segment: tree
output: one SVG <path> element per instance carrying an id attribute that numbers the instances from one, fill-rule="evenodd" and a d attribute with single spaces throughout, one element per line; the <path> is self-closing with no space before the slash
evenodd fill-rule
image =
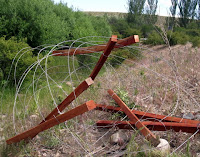
<path id="1" fill-rule="evenodd" d="M 190 21 L 194 19 L 196 13 L 196 9 L 198 0 L 180 0 L 178 4 L 179 9 L 180 13 L 179 12 L 180 18 L 180 26 L 186 27 Z"/>
<path id="2" fill-rule="evenodd" d="M 175 19 L 176 13 L 178 2 L 178 0 L 171 0 L 171 4 L 170 9 L 171 17 L 169 19 L 169 28 L 171 29 L 174 24 L 175 26 Z"/>
<path id="3" fill-rule="evenodd" d="M 128 14 L 127 19 L 128 23 L 135 23 L 133 24 L 138 25 L 142 24 L 142 18 L 141 18 L 144 11 L 144 5 L 146 0 L 128 0 Z"/>
<path id="4" fill-rule="evenodd" d="M 197 15 L 197 19 L 200 20 L 200 0 L 198 0 L 198 6 Z"/>
<path id="5" fill-rule="evenodd" d="M 148 18 L 150 18 L 151 21 L 149 21 L 153 24 L 155 24 L 157 20 L 157 18 L 156 14 L 157 8 L 158 0 L 147 0 L 147 4 L 148 4 L 146 11 L 147 15 L 149 15 Z"/>

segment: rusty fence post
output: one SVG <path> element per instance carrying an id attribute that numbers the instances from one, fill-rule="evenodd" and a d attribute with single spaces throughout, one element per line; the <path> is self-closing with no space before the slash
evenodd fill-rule
<path id="1" fill-rule="evenodd" d="M 8 145 L 9 144 L 16 143 L 21 141 L 22 140 L 26 140 L 31 139 L 39 133 L 52 127 L 61 123 L 65 122 L 67 120 L 71 119 L 88 111 L 93 110 L 96 106 L 95 102 L 92 100 L 87 102 L 86 103 L 79 106 L 63 114 L 59 115 L 58 116 L 48 120 L 40 124 L 35 127 L 28 130 L 9 139 L 6 141 Z"/>
<path id="2" fill-rule="evenodd" d="M 106 44 L 101 44 L 103 45 L 98 45 L 87 47 L 81 47 L 77 49 L 76 48 L 72 49 L 61 50 L 57 50 L 53 51 L 53 56 L 63 56 L 83 54 L 87 54 L 97 52 L 103 51 L 106 47 Z M 138 35 L 135 35 L 128 37 L 117 41 L 116 46 L 115 44 L 114 48 L 118 48 L 126 46 L 140 42 L 139 41 L 139 37 Z"/>
<path id="3" fill-rule="evenodd" d="M 128 117 L 133 123 L 135 123 L 136 128 L 144 135 L 146 139 L 151 141 L 156 140 L 156 136 L 141 122 L 138 118 L 127 106 L 114 92 L 110 89 L 108 91 L 109 94 L 122 109 L 122 110 Z"/>
<path id="4" fill-rule="evenodd" d="M 150 113 L 142 111 L 135 110 L 131 110 L 137 117 L 143 119 L 147 119 L 149 121 L 155 121 L 157 118 L 157 120 L 161 120 L 163 122 L 175 122 L 180 123 L 195 124 L 199 124 L 200 122 L 200 121 L 187 119 L 177 117 L 173 117 L 162 115 Z M 98 104 L 96 109 L 99 110 L 107 111 L 116 112 L 122 111 L 123 110 L 119 107 L 110 106 L 106 105 Z"/>
<path id="5" fill-rule="evenodd" d="M 183 123 L 165 122 L 157 122 L 147 121 L 143 121 L 142 124 L 144 124 L 147 128 L 151 130 L 158 131 L 175 130 L 173 131 L 178 132 L 180 131 L 190 133 L 194 133 L 198 130 L 199 130 L 198 133 L 200 133 L 200 124 Z M 96 125 L 99 127 L 110 128 L 114 126 L 118 127 L 120 129 L 133 129 L 133 128 L 135 125 L 135 123 L 131 121 L 118 121 L 104 120 L 100 120 L 96 122 Z"/>

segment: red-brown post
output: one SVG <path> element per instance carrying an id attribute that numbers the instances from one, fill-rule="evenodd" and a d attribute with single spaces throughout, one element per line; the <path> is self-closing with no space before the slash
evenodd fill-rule
<path id="1" fill-rule="evenodd" d="M 151 140 L 156 140 L 156 136 L 140 121 L 134 113 L 132 113 L 132 112 L 122 100 L 110 89 L 111 90 L 108 90 L 109 95 L 114 99 L 117 104 L 121 107 L 123 112 L 127 115 L 132 122 L 136 124 L 135 125 L 140 132 L 144 135 L 146 139 Z"/>
<path id="2" fill-rule="evenodd" d="M 59 112 L 61 112 L 74 100 L 82 93 L 90 87 L 88 86 L 91 86 L 94 82 L 90 77 L 88 78 L 81 83 L 76 89 L 67 96 L 67 98 L 62 101 L 61 104 L 58 105 L 45 119 L 45 121 L 50 119 L 59 114 Z M 44 122 L 43 120 L 41 123 Z"/>
<path id="3" fill-rule="evenodd" d="M 173 117 L 162 115 L 150 113 L 136 110 L 130 110 L 139 118 L 144 119 L 148 119 L 150 121 L 155 121 L 157 119 L 162 120 L 162 122 L 175 122 L 182 123 L 195 124 L 199 124 L 200 122 L 200 121 L 194 120 L 186 119 L 175 117 Z M 110 106 L 106 105 L 97 104 L 97 108 L 95 109 L 99 110 L 103 110 L 107 111 L 116 112 L 122 111 L 123 110 L 119 107 Z"/>
<path id="4" fill-rule="evenodd" d="M 65 56 L 72 55 L 83 54 L 87 54 L 97 52 L 103 51 L 106 47 L 106 44 L 102 44 L 104 45 L 99 45 L 87 47 L 83 47 L 76 49 L 71 49 L 61 50 L 57 50 L 53 51 L 53 55 L 56 56 Z M 140 42 L 139 41 L 139 39 L 138 35 L 134 35 L 129 37 L 128 37 L 117 41 L 117 43 L 114 47 L 114 48 L 118 48 L 130 45 L 136 43 Z"/>
<path id="5" fill-rule="evenodd" d="M 91 74 L 90 76 L 94 81 L 95 77 L 96 77 L 103 66 L 104 64 L 111 52 L 117 42 L 117 37 L 116 35 L 112 35 L 112 36 L 109 41 L 103 53 L 98 61 Z"/>
<path id="6" fill-rule="evenodd" d="M 158 122 L 146 121 L 141 122 L 149 129 L 151 130 L 158 131 L 175 130 L 173 131 L 178 132 L 180 131 L 190 133 L 194 133 L 198 130 L 199 130 L 198 133 L 200 133 L 200 125 L 187 123 L 183 123 L 165 122 Z M 131 121 L 118 121 L 104 120 L 100 120 L 96 122 L 96 125 L 99 127 L 110 128 L 114 126 L 118 127 L 120 129 L 133 129 L 133 128 L 135 125 L 135 123 Z"/>
<path id="7" fill-rule="evenodd" d="M 86 102 L 86 103 L 79 106 L 63 114 L 59 115 L 58 116 L 44 122 L 33 128 L 29 129 L 29 130 L 22 133 L 11 138 L 6 141 L 7 143 L 8 144 L 20 142 L 22 140 L 27 140 L 32 138 L 39 133 L 52 127 L 61 123 L 65 122 L 65 121 L 73 118 L 86 112 L 91 110 L 95 108 L 96 106 L 95 102 L 93 100 Z"/>

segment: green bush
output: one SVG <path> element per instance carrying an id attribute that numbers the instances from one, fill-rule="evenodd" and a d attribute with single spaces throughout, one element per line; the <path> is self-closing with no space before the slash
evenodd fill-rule
<path id="1" fill-rule="evenodd" d="M 192 37 L 196 36 L 200 36 L 200 29 L 199 28 L 191 27 L 193 26 L 186 28 L 180 27 L 176 27 L 174 31 L 175 32 L 183 33 Z"/>
<path id="2" fill-rule="evenodd" d="M 117 67 L 126 59 L 140 59 L 142 56 L 139 50 L 138 48 L 137 50 L 137 48 L 133 50 L 134 49 L 124 48 L 120 48 L 122 49 L 118 49 L 114 51 L 112 51 L 112 52 L 108 59 L 109 65 L 110 63 L 113 67 Z"/>
<path id="3" fill-rule="evenodd" d="M 61 15 L 69 18 L 68 19 L 72 17 L 72 10 L 67 8 L 67 6 L 64 7 L 60 6 L 54 5 L 53 1 L 49 0 L 30 0 L 26 1 L 22 0 L 0 0 L 1 5 L 0 6 L 0 21 L 4 24 L 2 29 L 0 31 L 0 36 L 6 35 L 7 39 L 15 36 L 18 40 L 22 40 L 23 38 L 27 38 L 27 41 L 30 46 L 35 47 L 39 45 L 46 44 L 54 44 L 64 40 L 69 36 L 70 30 L 70 24 L 68 21 L 64 20 L 58 15 L 56 11 L 58 10 L 62 13 L 65 8 L 65 12 Z"/>
<path id="4" fill-rule="evenodd" d="M 111 35 L 111 28 L 108 24 L 105 18 L 101 17 L 97 17 L 87 16 L 88 15 L 81 13 L 83 12 L 76 12 L 76 24 L 77 24 L 72 34 L 74 38 L 86 37 L 87 36 L 105 36 L 110 37 Z M 84 64 L 88 65 L 87 64 L 93 63 L 95 64 L 98 60 L 100 55 L 93 53 L 95 54 L 83 55 L 77 55 L 77 58 L 79 62 L 79 66 L 83 66 Z M 86 42 L 92 40 L 92 38 L 87 38 L 89 39 L 83 39 L 80 41 Z M 103 41 L 106 39 L 97 38 L 99 39 L 97 40 Z M 86 44 L 82 46 L 89 46 Z M 105 43 L 107 42 L 106 40 Z M 77 46 L 79 45 L 74 45 Z M 94 38 L 93 40 L 95 40 Z M 78 44 L 80 44 L 79 42 Z M 96 44 L 98 44 L 97 42 Z"/>
<path id="5" fill-rule="evenodd" d="M 16 81 L 19 81 L 20 78 L 23 73 L 29 65 L 36 61 L 36 57 L 33 57 L 33 55 L 28 44 L 27 44 L 23 41 L 16 41 L 18 40 L 14 37 L 12 37 L 8 40 L 5 39 L 5 37 L 1 37 L 0 40 L 0 70 L 1 74 L 0 76 L 0 80 L 2 84 L 5 84 L 10 71 L 10 68 L 13 60 L 15 57 L 15 64 L 18 59 L 19 59 L 18 65 L 16 71 L 17 69 L 16 77 Z M 10 82 L 8 83 L 13 84 L 14 82 L 14 72 L 12 69 L 11 73 L 9 81 L 10 79 Z M 17 53 L 23 48 L 27 48 L 30 50 L 25 53 L 24 53 L 27 49 L 25 49 L 18 54 L 18 56 Z M 19 60 L 20 55 L 23 54 L 23 52 L 24 54 Z M 11 68 L 14 69 L 14 68 L 15 67 Z M 16 54 L 17 56 L 16 58 Z"/>
<path id="6" fill-rule="evenodd" d="M 199 26 L 197 21 L 196 20 L 192 22 L 187 25 L 187 29 L 199 29 Z"/>
<path id="7" fill-rule="evenodd" d="M 131 98 L 129 96 L 127 91 L 122 88 L 118 88 L 116 92 L 117 96 L 119 96 L 119 97 L 127 106 L 128 107 L 131 109 L 135 108 L 136 107 L 137 107 L 133 101 L 131 101 Z M 118 118 L 123 118 L 127 115 L 123 112 L 116 112 L 118 113 L 114 113 L 111 118 L 113 120 L 120 119 Z M 118 107 L 119 105 L 119 103 L 118 105 L 115 101 L 114 104 L 115 105 Z"/>
<path id="8" fill-rule="evenodd" d="M 117 93 L 117 94 L 122 101 L 131 109 L 135 107 L 135 103 L 131 101 L 130 97 L 129 96 L 127 91 L 121 88 L 118 88 Z M 117 102 L 116 105 L 118 105 Z"/>
<path id="9" fill-rule="evenodd" d="M 148 36 L 147 40 L 146 40 L 142 43 L 146 44 L 153 45 L 160 45 L 165 44 L 165 43 L 160 35 L 159 33 L 158 35 L 158 33 L 154 31 Z"/>
<path id="10" fill-rule="evenodd" d="M 86 54 L 82 55 L 78 55 L 76 56 L 78 61 L 79 67 L 83 67 L 82 66 L 89 68 L 87 67 L 94 67 L 98 61 L 100 57 L 100 54 L 98 53 L 92 53 L 88 55 L 87 54 L 85 55 Z M 86 73 L 90 71 L 84 71 Z"/>
<path id="11" fill-rule="evenodd" d="M 183 45 L 187 43 L 188 40 L 189 42 L 189 36 L 187 35 L 183 32 L 175 32 L 169 31 L 168 30 L 167 35 L 169 42 L 170 45 L 174 45 L 181 44 Z"/>
<path id="12" fill-rule="evenodd" d="M 108 60 L 109 64 L 113 66 L 114 67 L 116 67 L 120 65 L 124 60 L 128 58 L 128 54 L 129 52 L 125 49 L 118 49 L 114 51 L 111 52 L 113 53 L 109 56 Z"/>
<path id="13" fill-rule="evenodd" d="M 76 39 L 87 36 L 110 36 L 111 32 L 111 29 L 107 22 L 104 18 L 96 17 L 92 17 L 82 12 L 78 11 L 74 11 L 65 4 L 63 3 L 56 4 L 51 0 L 0 0 L 0 37 L 4 36 L 8 39 L 14 36 L 19 40 L 26 38 L 28 43 L 31 47 L 35 47 L 39 45 L 48 44 L 56 44 L 62 41 L 67 40 Z"/>
<path id="14" fill-rule="evenodd" d="M 141 29 L 139 29 L 128 27 L 125 31 L 125 37 L 128 37 L 134 35 L 139 35 L 139 37 L 142 37 L 142 32 L 139 30 Z"/>
<path id="15" fill-rule="evenodd" d="M 200 47 L 200 37 L 192 37 L 194 38 L 190 38 L 191 43 L 192 41 L 193 47 Z"/>
<path id="16" fill-rule="evenodd" d="M 153 25 L 143 25 L 141 29 L 142 34 L 144 38 L 148 37 L 150 33 L 154 31 L 155 27 L 154 29 Z"/>
<path id="17" fill-rule="evenodd" d="M 125 33 L 127 28 L 129 28 L 129 25 L 125 19 L 126 18 L 121 18 L 111 17 L 107 17 L 108 19 L 109 24 L 111 25 L 112 31 L 113 32 L 120 32 L 118 33 L 122 35 L 122 37 L 125 37 Z"/>
<path id="18" fill-rule="evenodd" d="M 198 36 L 199 38 L 200 34 L 200 29 L 187 29 L 185 32 L 186 34 L 192 37 L 194 37 Z"/>

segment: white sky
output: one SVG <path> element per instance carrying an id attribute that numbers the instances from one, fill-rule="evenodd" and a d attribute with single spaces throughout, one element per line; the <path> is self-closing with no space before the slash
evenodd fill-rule
<path id="1" fill-rule="evenodd" d="M 60 1 L 64 3 L 67 3 L 68 7 L 72 7 L 73 5 L 73 8 L 83 11 L 94 11 L 111 12 L 127 12 L 127 0 L 91 0 L 54 0 L 55 3 L 59 3 Z M 167 16 L 169 11 L 169 8 L 171 4 L 171 0 L 158 0 L 158 4 L 157 13 L 158 15 Z"/>

